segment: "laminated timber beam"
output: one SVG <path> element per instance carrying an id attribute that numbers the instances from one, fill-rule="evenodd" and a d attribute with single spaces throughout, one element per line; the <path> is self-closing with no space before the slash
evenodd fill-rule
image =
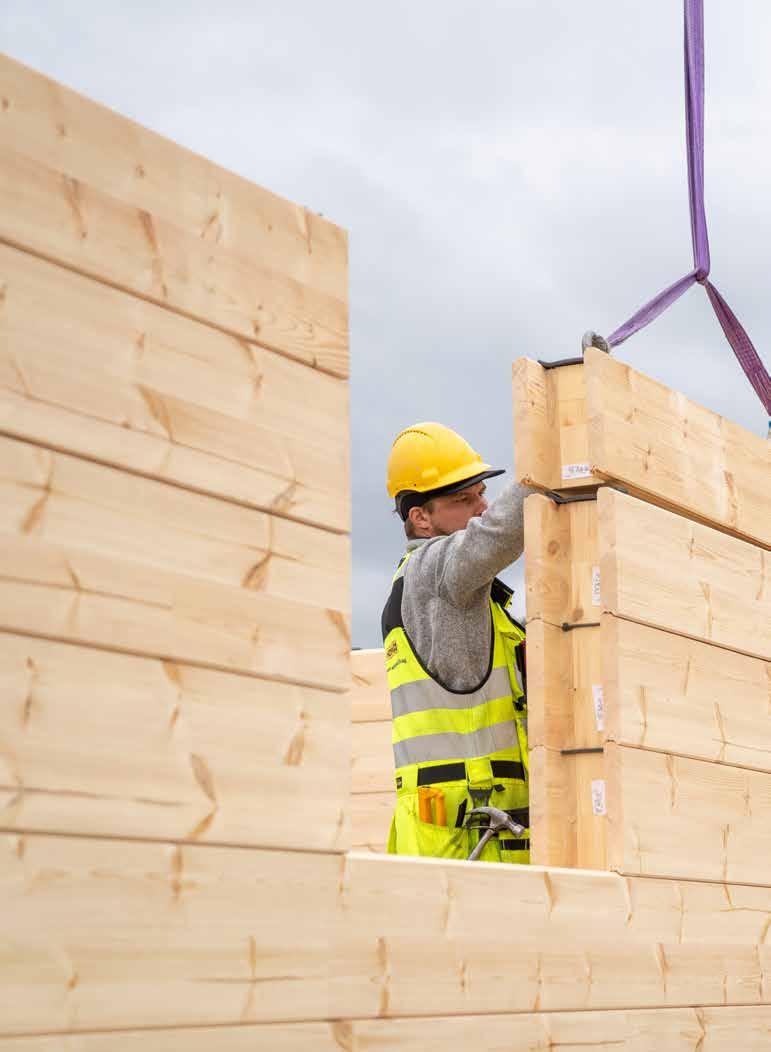
<path id="1" fill-rule="evenodd" d="M 593 473 L 589 461 L 586 394 L 584 366 L 578 362 L 550 370 L 532 359 L 520 358 L 513 365 L 514 448 L 515 472 L 519 480 L 528 485 L 547 490 L 577 490 L 600 483 L 601 478 Z"/>
<path id="2" fill-rule="evenodd" d="M 584 487 L 605 481 L 623 485 L 629 492 L 767 548 L 771 548 L 771 443 L 600 351 L 590 347 L 581 363 L 550 370 L 528 359 L 519 359 L 514 366 L 515 468 L 520 480 L 540 489 L 558 491 Z"/>
<path id="3" fill-rule="evenodd" d="M 0 438 L 0 531 L 3 541 L 0 568 L 0 625 L 3 629 L 288 680 L 329 689 L 344 690 L 349 686 L 348 569 L 349 538 L 20 442 Z"/>
<path id="4" fill-rule="evenodd" d="M 351 835 L 353 848 L 385 852 L 395 801 L 393 754 L 391 742 L 391 710 L 383 648 L 353 651 L 351 655 L 352 685 L 350 693 L 352 719 L 351 736 Z"/>
<path id="5" fill-rule="evenodd" d="M 622 617 L 686 635 L 764 659 L 771 658 L 771 557 L 764 549 L 603 486 L 598 493 L 602 595 L 604 609 Z"/>
<path id="6" fill-rule="evenodd" d="M 351 847 L 358 850 L 367 850 L 382 853 L 386 851 L 391 821 L 394 812 L 395 798 L 395 791 L 391 789 L 386 792 L 353 793 L 350 800 Z M 388 756 L 392 758 L 392 751 L 389 750 Z"/>
<path id="7" fill-rule="evenodd" d="M 0 282 L 4 299 L 0 315 L 0 429 L 10 435 L 338 531 L 349 529 L 348 392 L 346 383 L 264 349 L 4 245 L 0 244 Z"/>
<path id="8" fill-rule="evenodd" d="M 391 707 L 386 672 L 384 652 L 382 648 L 352 650 L 351 657 L 352 686 L 351 693 L 352 719 L 355 723 L 386 721 L 391 721 Z"/>
<path id="9" fill-rule="evenodd" d="M 771 772 L 771 660 L 762 660 L 616 617 L 604 617 L 601 632 L 606 732 L 608 737 L 619 744 L 708 761 Z"/>
<path id="10" fill-rule="evenodd" d="M 62 172 L 0 146 L 0 237 L 6 243 L 56 263 L 241 338 L 339 376 L 347 375 L 347 313 L 344 303 L 284 277 L 253 261 L 247 262 L 160 217 L 153 216 Z M 124 253 L 114 253 L 115 243 L 123 241 Z"/>
<path id="11" fill-rule="evenodd" d="M 495 866 L 355 854 L 348 857 L 342 901 L 355 937 L 347 925 L 338 946 L 337 978 L 347 984 L 344 998 L 362 1002 L 363 1014 L 394 1015 L 454 1014 L 506 1011 L 540 1011 L 709 1004 L 767 1003 L 770 995 L 763 980 L 771 951 L 764 943 L 771 891 L 766 888 L 730 887 L 718 884 L 663 881 L 587 871 Z"/>
<path id="12" fill-rule="evenodd" d="M 603 614 L 601 631 L 607 738 L 608 866 L 626 873 L 687 876 L 767 883 L 768 844 L 771 840 L 771 707 L 771 663 L 691 639 Z"/>
<path id="13" fill-rule="evenodd" d="M 350 693 L 352 728 L 352 793 L 357 793 L 394 791 L 394 775 L 391 742 L 391 711 L 383 648 L 352 651 L 351 656 L 352 687 Z"/>
<path id="14" fill-rule="evenodd" d="M 671 754 L 607 744 L 608 854 L 609 867 L 624 873 L 685 877 L 765 884 L 769 883 L 768 862 L 771 852 L 771 774 L 718 763 L 708 763 Z"/>
<path id="15" fill-rule="evenodd" d="M 5 57 L 0 60 L 0 89 L 4 102 L 0 116 L 0 240 L 320 369 L 343 377 L 349 372 L 346 294 L 347 244 L 344 232 L 321 218 L 279 199 Z"/>
<path id="16" fill-rule="evenodd" d="M 347 232 L 329 221 L 269 191 L 4 55 L 0 64 L 3 139 L 24 155 L 64 170 L 72 179 L 92 181 L 103 191 L 117 194 L 134 208 L 161 215 L 199 237 L 222 246 L 249 261 L 269 260 L 276 271 L 343 301 L 347 298 Z"/>
<path id="17" fill-rule="evenodd" d="M 765 941 L 771 919 L 771 889 L 726 884 L 623 877 L 617 874 L 353 854 L 346 856 L 29 835 L 0 837 L 0 887 L 5 905 L 5 949 L 0 961 L 0 1034 L 4 1036 L 135 1028 L 467 1015 L 770 1004 L 771 947 Z"/>
<path id="18" fill-rule="evenodd" d="M 601 593 L 596 500 L 560 505 L 538 494 L 526 498 L 525 509 L 528 704 L 530 755 L 531 859 L 536 864 L 603 869 L 606 865 L 606 821 L 604 797 L 603 719 L 600 632 Z"/>
<path id="19" fill-rule="evenodd" d="M 391 792 L 395 796 L 391 720 L 383 721 L 354 723 L 351 728 L 352 746 L 352 793 L 368 793 Z"/>
<path id="20" fill-rule="evenodd" d="M 348 848 L 349 776 L 339 758 L 350 750 L 350 706 L 346 695 L 215 671 L 182 663 L 137 657 L 0 632 L 0 830 L 35 831 L 329 851 Z"/>
<path id="21" fill-rule="evenodd" d="M 143 1052 L 150 1045 L 154 1052 L 210 1052 L 214 1047 L 225 1052 L 250 1052 L 263 1047 L 278 1052 L 396 1052 L 480 1052 L 480 1048 L 521 1052 L 549 1052 L 555 1048 L 578 1049 L 611 1047 L 618 1052 L 691 1052 L 700 1048 L 707 1052 L 766 1052 L 771 1040 L 771 1007 L 761 1006 L 651 1009 L 455 1016 L 412 1018 L 335 1020 L 329 1022 L 268 1024 L 92 1033 L 79 1035 L 49 1035 L 41 1037 L 0 1038 L 0 1052 Z"/>

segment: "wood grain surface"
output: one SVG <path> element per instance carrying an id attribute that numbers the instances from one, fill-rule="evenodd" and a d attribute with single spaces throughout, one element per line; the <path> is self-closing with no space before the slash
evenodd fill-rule
<path id="1" fill-rule="evenodd" d="M 584 365 L 589 424 L 589 458 L 599 476 L 623 483 L 637 495 L 668 504 L 673 508 L 771 549 L 771 445 L 763 435 L 751 432 L 595 348 L 587 350 Z"/>
<path id="2" fill-rule="evenodd" d="M 339 690 L 349 687 L 348 538 L 19 442 L 5 439 L 0 440 L 0 529 L 3 541 L 0 568 L 0 626 L 11 630 L 281 678 Z"/>
<path id="3" fill-rule="evenodd" d="M 175 663 L 0 633 L 0 829 L 42 831 L 320 850 L 341 850 L 348 846 L 348 802 L 350 778 L 344 758 L 351 749 L 348 696 Z"/>
<path id="4" fill-rule="evenodd" d="M 332 529 L 349 529 L 348 398 L 347 383 L 87 278 L 0 244 L 0 282 L 3 292 L 0 314 L 0 428 L 6 433 Z"/>
<path id="5" fill-rule="evenodd" d="M 617 615 L 727 647 L 764 659 L 771 658 L 771 555 L 761 548 L 603 486 L 598 495 L 603 609 Z"/>

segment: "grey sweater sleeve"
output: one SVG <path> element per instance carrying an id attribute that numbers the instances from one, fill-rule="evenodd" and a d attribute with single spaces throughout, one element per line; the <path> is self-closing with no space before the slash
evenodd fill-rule
<path id="1" fill-rule="evenodd" d="M 480 592 L 487 592 L 494 576 L 519 558 L 524 548 L 523 504 L 530 490 L 516 483 L 510 483 L 482 516 L 471 519 L 466 528 L 445 537 L 434 539 L 420 550 L 420 575 L 431 579 L 437 594 L 459 608 L 466 607 L 477 598 Z"/>
<path id="2" fill-rule="evenodd" d="M 524 547 L 523 503 L 530 490 L 516 483 L 507 486 L 482 516 L 472 519 L 465 529 L 447 536 L 409 543 L 412 553 L 405 569 L 402 614 L 405 628 L 421 660 L 452 689 L 473 690 L 484 676 L 489 661 L 490 635 L 489 593 L 492 581 L 497 574 L 520 557 Z"/>

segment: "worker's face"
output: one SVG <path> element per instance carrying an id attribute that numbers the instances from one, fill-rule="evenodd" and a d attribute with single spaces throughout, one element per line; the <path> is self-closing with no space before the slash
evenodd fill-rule
<path id="1" fill-rule="evenodd" d="M 422 513 L 415 522 L 419 529 L 420 535 L 430 537 L 449 535 L 459 530 L 465 529 L 471 519 L 480 515 L 487 509 L 488 505 L 485 495 L 486 487 L 483 481 L 456 493 L 436 498 L 430 502 L 430 511 L 425 508 L 414 509 Z"/>

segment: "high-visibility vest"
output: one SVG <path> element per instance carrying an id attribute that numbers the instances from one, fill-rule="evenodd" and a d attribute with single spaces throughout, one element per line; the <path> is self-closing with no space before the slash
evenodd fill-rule
<path id="1" fill-rule="evenodd" d="M 466 858 L 478 837 L 463 827 L 467 811 L 483 802 L 507 811 L 527 831 L 519 838 L 508 835 L 492 839 L 481 856 L 483 860 L 528 862 L 529 854 L 527 715 L 525 692 L 524 629 L 507 611 L 513 592 L 496 578 L 490 594 L 491 626 L 490 659 L 484 679 L 474 689 L 461 691 L 448 687 L 422 663 L 404 627 L 401 610 L 405 569 L 411 553 L 407 553 L 399 564 L 382 620 L 386 666 L 392 706 L 392 734 L 397 802 L 389 840 L 389 852 Z M 432 799 L 431 821 L 426 821 L 426 796 Z M 421 819 L 420 795 L 424 797 Z"/>

